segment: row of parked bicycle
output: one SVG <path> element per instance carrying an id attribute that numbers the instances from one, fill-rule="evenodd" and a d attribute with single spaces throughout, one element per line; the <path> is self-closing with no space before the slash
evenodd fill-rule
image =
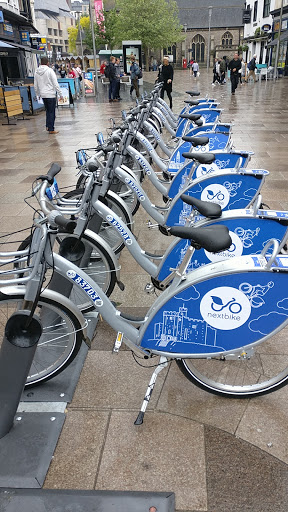
<path id="1" fill-rule="evenodd" d="M 96 148 L 79 149 L 76 154 L 80 176 L 74 190 L 63 195 L 58 189 L 56 177 L 61 169 L 55 162 L 46 175 L 38 177 L 33 186 L 33 196 L 37 198 L 39 207 L 35 212 L 32 233 L 15 252 L 1 253 L 1 285 L 0 307 L 3 316 L 9 317 L 13 311 L 25 309 L 41 319 L 42 332 L 26 384 L 32 385 L 53 377 L 69 365 L 77 354 L 83 340 L 89 344 L 89 324 L 100 314 L 117 333 L 114 352 L 119 352 L 122 341 L 138 356 L 148 358 L 160 357 L 150 381 L 136 424 L 141 423 L 159 372 L 174 359 L 184 374 L 194 383 L 210 392 L 226 396 L 249 397 L 269 392 L 284 385 L 288 378 L 287 352 L 284 334 L 288 316 L 287 278 L 288 256 L 283 254 L 287 237 L 288 212 L 274 211 L 263 208 L 260 192 L 269 171 L 248 168 L 252 152 L 232 149 L 231 125 L 220 123 L 221 110 L 213 99 L 198 97 L 198 93 L 188 91 L 185 106 L 179 115 L 175 115 L 160 96 L 160 84 L 128 113 L 124 112 L 119 127 L 114 123 L 107 141 L 99 134 Z M 150 294 L 156 287 L 161 292 L 144 318 L 131 318 L 120 312 L 109 298 L 116 284 L 123 290 L 117 254 L 125 247 L 151 278 L 151 284 L 145 288 Z M 159 236 L 173 235 L 173 240 L 163 255 L 152 254 L 150 247 L 141 247 L 133 234 L 133 216 L 139 208 L 144 209 L 154 221 L 147 228 L 159 228 Z M 145 178 L 163 195 L 163 207 L 153 205 L 141 183 Z"/>

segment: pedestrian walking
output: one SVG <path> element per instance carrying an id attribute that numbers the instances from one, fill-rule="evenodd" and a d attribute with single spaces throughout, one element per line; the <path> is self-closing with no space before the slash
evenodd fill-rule
<path id="1" fill-rule="evenodd" d="M 239 71 L 241 68 L 241 62 L 239 58 L 238 53 L 235 53 L 233 58 L 229 63 L 228 67 L 230 70 L 231 91 L 231 95 L 235 95 L 235 91 L 237 88 L 239 80 Z"/>
<path id="2" fill-rule="evenodd" d="M 116 78 L 117 82 L 115 90 L 115 98 L 119 100 L 123 99 L 120 96 L 120 80 L 121 74 L 120 59 L 118 58 L 116 58 L 115 66 L 116 72 Z"/>
<path id="3" fill-rule="evenodd" d="M 132 52 L 130 58 L 131 63 L 130 68 L 130 73 L 131 83 L 130 94 L 132 97 L 132 93 L 135 88 L 136 96 L 138 98 L 140 97 L 139 90 L 138 81 L 138 77 L 140 74 L 140 69 L 138 65 L 135 60 L 135 56 Z"/>
<path id="4" fill-rule="evenodd" d="M 56 95 L 58 93 L 60 98 L 62 98 L 62 94 L 55 73 L 49 66 L 49 62 L 47 57 L 41 57 L 41 64 L 35 73 L 34 79 L 34 83 L 35 93 L 37 97 L 42 97 L 46 112 L 46 130 L 51 134 L 56 134 L 59 132 L 55 130 L 54 122 L 55 123 Z"/>
<path id="5" fill-rule="evenodd" d="M 218 58 L 215 58 L 214 60 L 213 73 L 213 77 L 212 86 L 214 86 L 220 83 L 220 65 L 218 61 Z"/>
<path id="6" fill-rule="evenodd" d="M 161 71 L 161 81 L 163 81 L 163 85 L 160 93 L 160 97 L 164 100 L 164 91 L 166 91 L 168 97 L 170 102 L 170 109 L 172 109 L 172 92 L 173 72 L 173 68 L 169 62 L 169 58 L 165 56 L 163 59 L 163 65 Z"/>
<path id="7" fill-rule="evenodd" d="M 192 65 L 192 69 L 194 76 L 195 80 L 196 79 L 199 72 L 199 65 L 196 60 L 196 58 Z"/>
<path id="8" fill-rule="evenodd" d="M 246 66 L 243 58 L 240 58 L 241 65 L 241 69 L 239 71 L 239 79 L 241 86 L 245 82 Z M 242 80 L 243 78 L 243 82 Z"/>
<path id="9" fill-rule="evenodd" d="M 220 81 L 220 85 L 224 85 L 225 81 L 226 68 L 226 64 L 224 60 L 220 58 L 219 61 L 219 65 Z"/>
<path id="10" fill-rule="evenodd" d="M 256 81 L 255 69 L 257 68 L 256 61 L 257 55 L 255 54 L 248 64 L 247 66 L 249 70 L 248 74 L 245 81 L 248 82 L 249 80 L 249 78 L 251 75 L 255 83 Z"/>

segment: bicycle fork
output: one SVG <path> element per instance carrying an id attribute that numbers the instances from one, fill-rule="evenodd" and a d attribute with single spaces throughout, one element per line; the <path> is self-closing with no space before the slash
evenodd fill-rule
<path id="1" fill-rule="evenodd" d="M 144 399 L 139 413 L 134 423 L 134 425 L 139 425 L 143 424 L 144 415 L 149 402 L 151 398 L 152 394 L 156 381 L 157 377 L 162 370 L 168 365 L 168 361 L 166 357 L 164 356 L 160 356 L 160 360 L 158 365 L 155 369 L 150 380 Z"/>

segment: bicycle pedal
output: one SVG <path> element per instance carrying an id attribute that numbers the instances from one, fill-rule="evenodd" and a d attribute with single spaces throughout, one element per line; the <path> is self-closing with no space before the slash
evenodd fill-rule
<path id="1" fill-rule="evenodd" d="M 122 344 L 123 337 L 123 333 L 119 332 L 118 331 L 117 335 L 112 352 L 113 353 L 118 353 L 120 348 Z"/>

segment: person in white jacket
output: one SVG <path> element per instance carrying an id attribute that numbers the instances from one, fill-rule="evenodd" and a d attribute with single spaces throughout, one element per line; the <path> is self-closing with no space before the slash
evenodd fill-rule
<path id="1" fill-rule="evenodd" d="M 55 72 L 48 66 L 49 62 L 47 57 L 41 57 L 41 64 L 35 73 L 34 80 L 34 85 L 36 96 L 42 97 L 46 112 L 46 130 L 51 134 L 56 134 L 59 132 L 55 130 L 54 126 L 55 120 L 56 98 L 56 92 L 58 92 L 59 96 L 62 97 L 62 93 L 57 80 Z"/>

